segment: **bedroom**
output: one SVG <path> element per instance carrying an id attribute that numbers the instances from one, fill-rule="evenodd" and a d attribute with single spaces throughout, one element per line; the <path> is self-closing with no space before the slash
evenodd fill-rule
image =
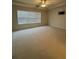
<path id="1" fill-rule="evenodd" d="M 13 0 L 12 5 L 12 32 L 13 30 L 12 35 L 12 58 L 15 59 L 66 59 L 66 45 L 65 47 L 66 43 L 66 1 L 64 0 Z M 42 5 L 43 3 L 43 7 Z"/>

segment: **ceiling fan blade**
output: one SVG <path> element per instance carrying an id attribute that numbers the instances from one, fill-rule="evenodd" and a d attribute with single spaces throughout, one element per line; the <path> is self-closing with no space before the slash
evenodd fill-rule
<path id="1" fill-rule="evenodd" d="M 36 7 L 40 7 L 40 5 L 36 5 Z"/>

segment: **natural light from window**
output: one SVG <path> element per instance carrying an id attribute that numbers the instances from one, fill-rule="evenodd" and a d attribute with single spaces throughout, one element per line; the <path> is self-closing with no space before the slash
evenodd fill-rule
<path id="1" fill-rule="evenodd" d="M 37 23 L 41 23 L 41 12 L 37 12 L 27 11 L 17 11 L 18 23 L 19 24 L 28 24 Z"/>

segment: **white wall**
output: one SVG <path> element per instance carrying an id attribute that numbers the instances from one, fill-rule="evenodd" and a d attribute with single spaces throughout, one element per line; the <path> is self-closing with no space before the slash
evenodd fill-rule
<path id="1" fill-rule="evenodd" d="M 58 12 L 60 11 L 64 11 L 65 10 L 66 12 L 66 6 L 62 6 L 60 7 L 59 7 L 49 10 L 49 25 L 52 26 L 57 27 L 62 29 L 66 29 L 66 14 L 62 15 L 59 15 Z"/>

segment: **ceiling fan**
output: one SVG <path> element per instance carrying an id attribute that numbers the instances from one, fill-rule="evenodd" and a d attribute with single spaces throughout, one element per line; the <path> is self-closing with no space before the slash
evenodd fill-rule
<path id="1" fill-rule="evenodd" d="M 41 0 L 41 3 L 40 1 L 38 5 L 35 6 L 38 7 L 44 7 L 42 8 L 46 7 L 46 1 L 48 0 Z"/>

